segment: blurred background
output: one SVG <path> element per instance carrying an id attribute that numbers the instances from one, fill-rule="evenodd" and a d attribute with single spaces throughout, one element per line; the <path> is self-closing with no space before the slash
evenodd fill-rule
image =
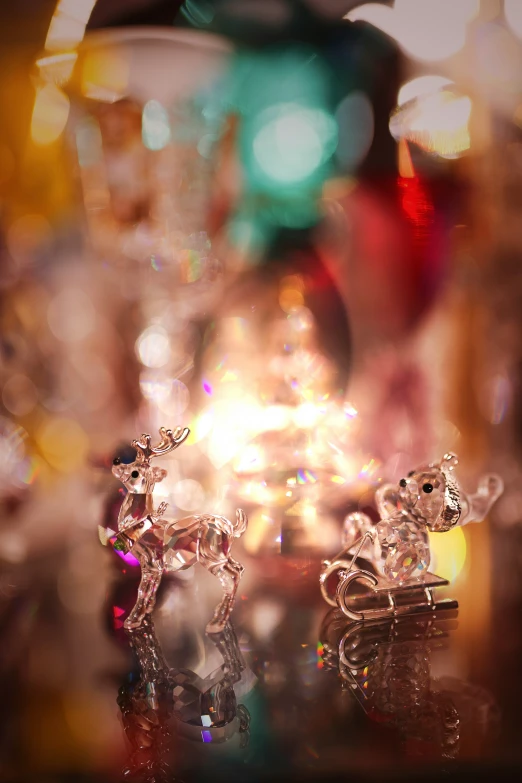
<path id="1" fill-rule="evenodd" d="M 433 570 L 450 580 L 461 605 L 458 628 L 437 673 L 480 684 L 489 693 L 486 702 L 504 718 L 493 743 L 473 731 L 464 756 L 470 764 L 487 753 L 491 765 L 518 764 L 522 580 L 522 404 L 522 228 L 522 2 L 518 0 L 184 0 L 20 0 L 0 7 L 0 620 L 3 639 L 0 666 L 5 685 L 0 746 L 5 780 L 54 780 L 66 775 L 118 777 L 126 753 L 115 699 L 130 648 L 121 633 L 122 619 L 133 603 L 139 568 L 99 545 L 98 528 L 113 528 L 122 497 L 108 467 L 139 433 L 181 425 L 191 427 L 189 440 L 163 463 L 170 475 L 154 492 L 175 518 L 203 511 L 231 515 L 239 504 L 251 519 L 236 555 L 247 567 L 238 611 L 238 642 L 251 668 L 249 774 L 282 771 L 310 776 L 405 762 L 402 749 L 331 694 L 333 713 L 321 707 L 320 730 L 311 718 L 290 743 L 291 713 L 322 704 L 323 660 L 317 644 L 323 614 L 317 582 L 321 559 L 339 550 L 341 522 L 347 511 L 371 509 L 377 486 L 453 449 L 460 457 L 459 476 L 470 491 L 485 469 L 501 474 L 507 490 L 485 523 L 432 537 Z M 162 641 L 181 666 L 203 669 L 215 660 L 202 631 L 217 593 L 212 581 L 192 572 L 166 586 L 160 608 Z M 244 762 L 239 745 L 225 766 L 232 780 Z M 366 757 L 377 741 L 383 749 L 381 762 Z M 349 754 L 339 725 L 352 737 Z"/>

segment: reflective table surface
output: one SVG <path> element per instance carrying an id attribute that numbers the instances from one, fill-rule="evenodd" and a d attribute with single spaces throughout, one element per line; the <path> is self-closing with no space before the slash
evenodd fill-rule
<path id="1" fill-rule="evenodd" d="M 250 556 L 238 546 L 235 554 L 246 567 L 231 622 L 221 634 L 205 635 L 204 628 L 220 595 L 218 582 L 200 567 L 164 579 L 152 621 L 129 633 L 122 625 L 134 602 L 139 574 L 111 550 L 102 548 L 95 532 L 104 497 L 92 498 L 81 483 L 68 486 L 61 497 L 32 500 L 28 509 L 3 516 L 2 541 L 16 520 L 31 544 L 21 558 L 12 546 L 10 561 L 4 560 L 0 579 L 1 665 L 2 684 L 0 749 L 2 781 L 123 780 L 322 780 L 515 779 L 522 768 L 520 735 L 522 627 L 520 623 L 522 527 L 503 527 L 497 518 L 466 531 L 467 562 L 445 594 L 459 601 L 459 609 L 380 623 L 355 624 L 322 601 L 319 588 L 320 557 Z"/>

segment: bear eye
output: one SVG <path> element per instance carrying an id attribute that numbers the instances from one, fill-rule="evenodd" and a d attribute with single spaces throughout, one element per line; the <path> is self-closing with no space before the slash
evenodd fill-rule
<path id="1" fill-rule="evenodd" d="M 413 469 L 412 471 L 411 471 L 407 474 L 409 478 L 410 477 L 413 476 L 415 472 Z"/>
<path id="2" fill-rule="evenodd" d="M 133 470 L 131 474 L 131 477 L 134 478 L 134 479 L 139 477 L 139 471 L 137 470 Z"/>
<path id="3" fill-rule="evenodd" d="M 115 457 L 113 461 L 113 465 L 117 466 L 117 465 L 121 464 L 121 459 L 119 457 Z"/>
<path id="4" fill-rule="evenodd" d="M 430 483 L 425 483 L 422 488 L 424 492 L 429 494 L 430 493 L 433 491 L 433 485 Z"/>
<path id="5" fill-rule="evenodd" d="M 407 484 L 406 480 L 403 478 L 399 481 L 399 485 L 404 488 Z"/>

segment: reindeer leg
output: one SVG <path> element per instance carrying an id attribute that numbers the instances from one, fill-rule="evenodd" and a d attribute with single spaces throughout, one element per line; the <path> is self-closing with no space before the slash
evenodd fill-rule
<path id="1" fill-rule="evenodd" d="M 231 684 L 236 684 L 241 679 L 241 675 L 244 670 L 246 665 L 239 646 L 236 634 L 231 622 L 228 622 L 221 633 L 211 635 L 213 641 L 223 658 L 224 662 L 222 669 L 227 674 L 227 681 Z"/>
<path id="2" fill-rule="evenodd" d="M 207 624 L 206 629 L 207 633 L 216 633 L 222 631 L 228 621 L 233 608 L 236 594 L 243 570 L 242 566 L 230 557 L 227 561 L 209 568 L 209 571 L 215 575 L 220 581 L 225 593 L 221 601 L 216 608 L 212 620 Z"/>
<path id="3" fill-rule="evenodd" d="M 141 578 L 136 602 L 131 612 L 125 621 L 124 627 L 129 630 L 140 626 L 145 616 L 151 613 L 154 607 L 156 599 L 156 594 L 161 580 L 163 569 L 161 562 L 145 547 L 140 547 L 140 553 L 136 552 L 140 561 L 141 569 Z"/>

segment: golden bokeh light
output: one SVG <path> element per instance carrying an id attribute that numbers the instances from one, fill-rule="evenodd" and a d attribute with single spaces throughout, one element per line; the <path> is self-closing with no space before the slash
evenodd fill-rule
<path id="1" fill-rule="evenodd" d="M 128 86 L 129 64 L 123 52 L 111 50 L 95 48 L 86 52 L 81 65 L 81 86 L 82 92 L 86 97 L 104 102 L 111 103 L 124 97 Z"/>
<path id="2" fill-rule="evenodd" d="M 80 425 L 75 420 L 59 417 L 50 417 L 42 424 L 37 432 L 37 442 L 43 456 L 52 467 L 63 473 L 71 473 L 85 464 L 90 444 L 88 436 Z"/>
<path id="3" fill-rule="evenodd" d="M 53 84 L 46 84 L 38 89 L 34 105 L 31 126 L 31 137 L 34 143 L 39 146 L 46 146 L 53 143 L 59 138 L 66 126 L 70 109 L 70 101 L 66 94 L 57 86 Z"/>
<path id="4" fill-rule="evenodd" d="M 390 120 L 390 132 L 397 141 L 404 139 L 417 145 L 426 151 L 444 158 L 456 158 L 469 149 L 471 143 L 469 125 L 472 108 L 471 99 L 465 95 L 460 95 L 451 89 L 445 89 L 423 95 L 399 107 Z"/>
<path id="5" fill-rule="evenodd" d="M 452 84 L 451 79 L 440 75 L 432 74 L 427 74 L 412 79 L 402 85 L 398 93 L 397 104 L 399 107 L 411 100 L 435 93 L 437 91 Z"/>
<path id="6" fill-rule="evenodd" d="M 71 77 L 78 56 L 76 52 L 63 52 L 42 57 L 36 61 L 40 76 L 47 82 L 52 82 L 58 85 L 62 85 L 67 83 Z"/>
<path id="7" fill-rule="evenodd" d="M 444 533 L 430 533 L 429 538 L 431 553 L 431 570 L 439 576 L 453 582 L 463 570 L 466 561 L 467 547 L 465 534 L 462 527 L 456 527 Z"/>

